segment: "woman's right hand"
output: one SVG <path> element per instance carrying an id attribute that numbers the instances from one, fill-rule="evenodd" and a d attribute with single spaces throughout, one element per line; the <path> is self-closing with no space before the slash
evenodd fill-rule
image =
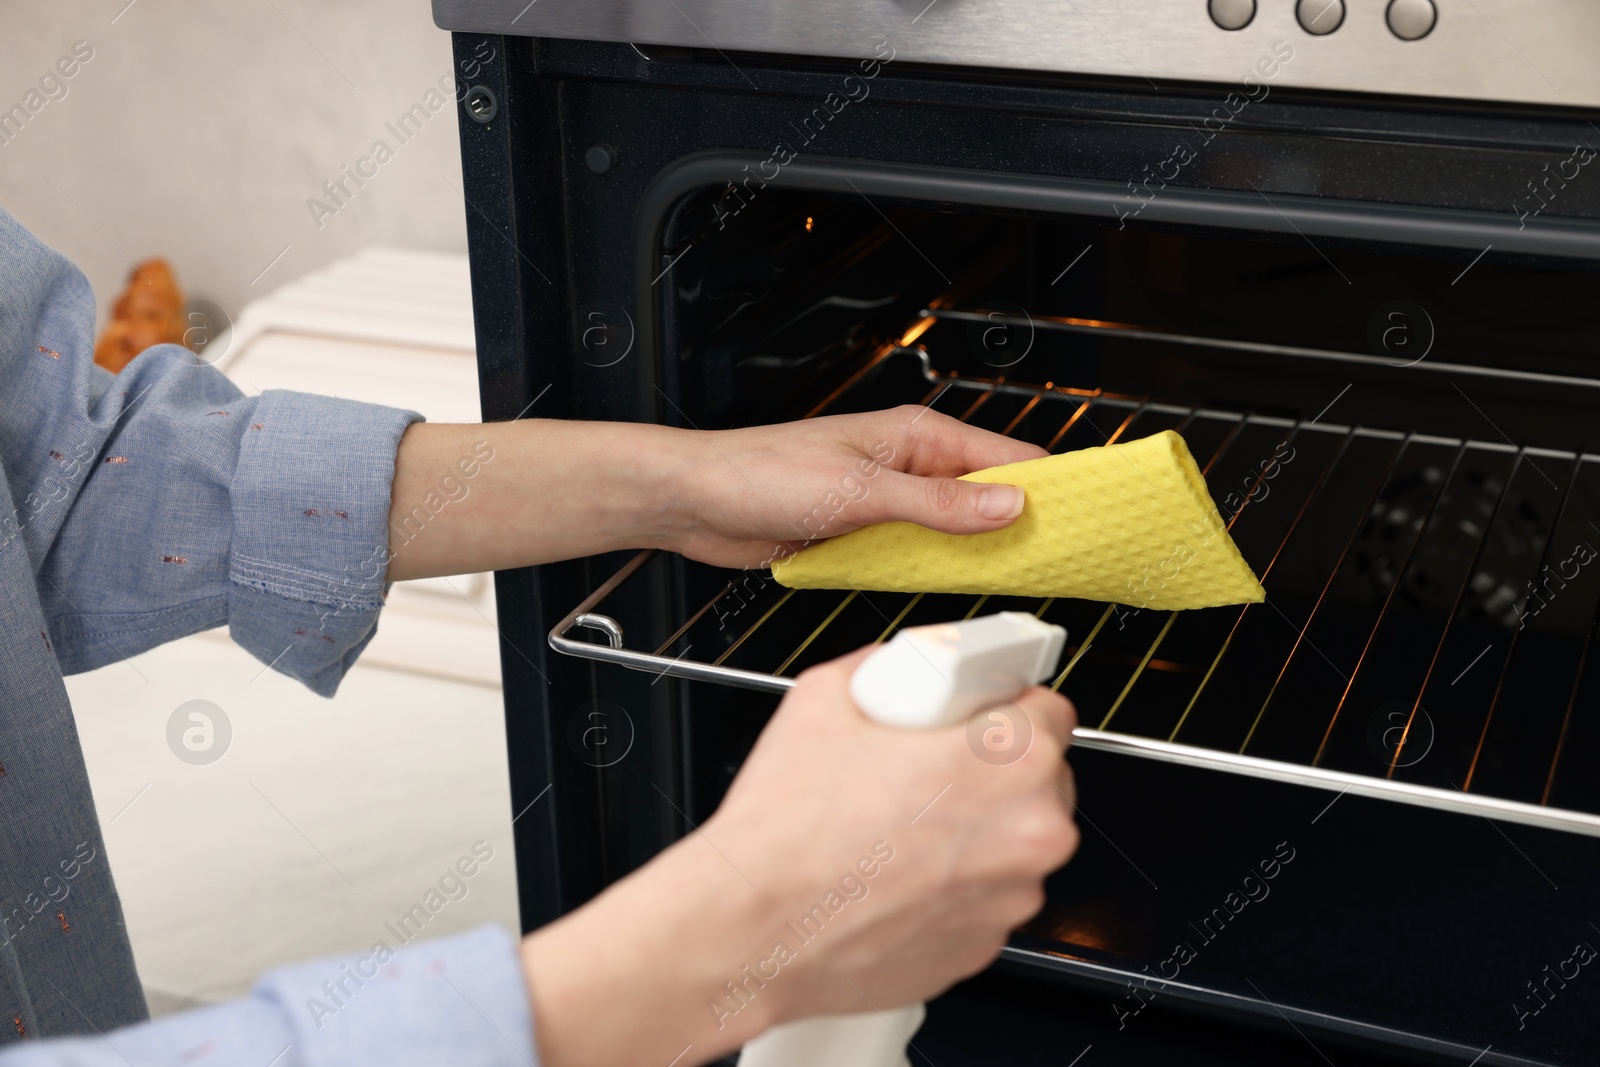
<path id="1" fill-rule="evenodd" d="M 914 731 L 870 722 L 849 699 L 848 680 L 869 649 L 804 672 L 767 726 L 715 814 L 704 825 L 585 907 L 527 938 L 523 946 L 538 1043 L 546 1067 L 604 1063 L 661 1066 L 690 1046 L 679 1067 L 724 1055 L 772 1024 L 817 1014 L 884 1010 L 931 997 L 993 961 L 1010 931 L 1036 913 L 1044 902 L 1042 879 L 1072 856 L 1078 842 L 1071 771 L 1062 759 L 1076 717 L 1066 699 L 1036 686 L 1005 710 L 1012 716 L 1013 751 L 973 748 L 965 725 Z"/>
<path id="2" fill-rule="evenodd" d="M 966 724 L 918 731 L 884 726 L 867 719 L 851 701 L 848 680 L 869 649 L 806 672 L 762 735 L 705 832 L 762 891 L 772 937 L 790 940 L 796 956 L 758 996 L 773 993 L 775 1022 L 809 1015 L 886 1009 L 930 997 L 990 964 L 1012 930 L 1037 913 L 1044 901 L 1042 879 L 1067 861 L 1077 846 L 1071 771 L 1062 758 L 1076 718 L 1070 702 L 1041 686 L 1030 689 L 1004 712 L 1030 725 L 1011 724 L 1015 749 L 975 753 Z M 846 901 L 808 942 L 792 931 L 831 891 Z"/>

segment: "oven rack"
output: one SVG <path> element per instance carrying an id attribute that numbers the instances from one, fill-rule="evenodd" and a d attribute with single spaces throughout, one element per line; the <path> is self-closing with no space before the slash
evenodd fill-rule
<path id="1" fill-rule="evenodd" d="M 1281 555 L 1307 508 L 1353 440 L 1397 442 L 1393 462 L 1378 483 L 1382 491 L 1407 447 L 1423 444 L 1455 449 L 1451 472 L 1469 452 L 1503 453 L 1513 466 L 1506 487 L 1521 464 L 1544 458 L 1572 463 L 1551 533 L 1558 527 L 1581 470 L 1599 458 L 1590 454 L 1322 421 L 1165 403 L 1145 396 L 962 376 L 937 370 L 918 338 L 940 321 L 996 321 L 986 312 L 925 311 L 902 337 L 878 348 L 864 364 L 805 415 L 810 418 L 841 406 L 841 401 L 893 361 L 913 360 L 928 390 L 921 403 L 945 408 L 965 421 L 997 397 L 1009 397 L 1022 408 L 1001 431 L 1008 434 L 1042 405 L 1065 406 L 1061 427 L 1047 443 L 1050 450 L 1092 413 L 1111 416 L 1112 431 L 1096 430 L 1108 445 L 1129 434 L 1142 418 L 1161 414 L 1181 432 L 1209 421 L 1225 428 L 1220 446 L 1204 465 L 1207 474 L 1246 428 L 1274 428 L 1286 443 L 1318 434 L 1339 443 L 1278 548 Z M 1152 662 L 1180 613 L 1171 613 L 1106 714 L 1095 725 L 1080 725 L 1074 732 L 1074 745 L 1195 767 L 1538 827 L 1600 836 L 1600 815 L 1548 805 L 1549 785 L 1540 804 L 1470 791 L 1513 656 L 1508 652 L 1472 763 L 1459 789 L 1395 780 L 1393 776 L 1427 686 L 1419 691 L 1386 777 L 1321 767 L 1322 746 L 1310 764 L 1253 755 L 1247 751 L 1268 707 L 1265 703 L 1238 752 L 1176 741 L 1251 606 L 1240 608 L 1231 631 L 1205 669 L 1197 690 L 1168 736 L 1149 736 L 1112 729 L 1122 704 Z M 659 555 L 653 549 L 638 553 L 550 630 L 549 645 L 560 653 L 655 675 L 775 693 L 786 692 L 796 681 L 785 675 L 854 600 L 867 597 L 862 591 L 787 590 L 759 581 L 774 594 L 744 630 L 712 660 L 691 658 L 692 644 L 674 652 L 686 634 L 751 579 L 747 571 L 692 614 L 660 647 L 651 651 L 629 648 L 622 624 L 601 611 L 607 599 Z M 759 630 L 785 618 L 785 608 L 801 598 L 843 596 L 819 624 L 799 623 L 793 650 L 770 670 L 755 670 L 726 663 Z M 1069 660 L 1052 683 L 1057 690 L 1070 678 L 1117 609 L 1107 604 L 1083 641 L 1068 645 Z M 1549 780 L 1553 783 L 1589 658 L 1586 644 L 1550 767 Z M 1494 521 L 1492 516 L 1452 607 L 1439 648 L 1448 637 Z M 857 643 L 887 640 L 924 597 L 917 593 L 893 618 L 877 609 L 888 625 Z M 1032 322 L 1066 330 L 1137 329 L 1116 324 L 1034 318 Z M 1320 597 L 1278 673 L 1280 681 L 1295 656 L 1305 654 L 1306 636 L 1324 602 Z M 1497 370 L 1500 375 L 1594 388 L 1593 381 Z M 1373 635 L 1382 627 L 1410 561 L 1409 553 L 1383 604 Z M 1355 361 L 1371 357 L 1306 349 L 1287 354 Z M 1348 557 L 1357 531 L 1353 531 L 1328 578 L 1328 587 Z M 1227 522 L 1230 529 L 1249 511 L 1253 491 Z M 1180 343 L 1237 346 L 1204 338 L 1178 338 Z M 1269 590 L 1276 553 L 1260 572 Z M 990 597 L 979 597 L 965 615 L 979 615 Z M 1343 707 L 1342 701 L 1323 737 L 1324 748 Z M 1055 601 L 1042 600 L 1034 613 L 1043 617 Z M 1351 686 L 1367 660 L 1365 650 L 1350 678 Z M 1548 561 L 1553 535 L 1542 550 L 1541 561 Z M 1507 493 L 1503 489 L 1494 505 L 1497 516 Z M 1175 335 L 1141 331 L 1171 342 Z M 1431 506 L 1421 530 L 1433 519 Z M 582 639 L 580 630 L 600 640 Z"/>
<path id="2" fill-rule="evenodd" d="M 1150 326 L 1074 317 L 1037 315 L 1024 312 L 1021 316 L 1004 311 L 966 310 L 935 307 L 923 311 L 900 344 L 908 345 L 938 323 L 947 322 L 1034 329 L 1091 337 L 1114 337 L 1121 340 L 1159 342 L 1189 347 L 1312 361 L 1326 365 L 1343 365 L 1356 369 L 1403 366 L 1427 374 L 1479 377 L 1502 382 L 1519 382 L 1600 392 L 1600 379 L 1525 370 L 1519 368 L 1457 363 L 1435 358 L 1421 358 L 1400 363 L 1390 358 L 1338 350 L 1206 336 Z"/>

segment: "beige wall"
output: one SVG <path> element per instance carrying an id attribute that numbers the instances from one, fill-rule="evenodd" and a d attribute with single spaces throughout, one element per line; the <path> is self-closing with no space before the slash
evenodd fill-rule
<path id="1" fill-rule="evenodd" d="M 368 244 L 442 250 L 465 250 L 455 104 L 451 98 L 404 144 L 387 127 L 451 74 L 450 36 L 433 25 L 427 0 L 215 0 L 204 4 L 174 0 L 58 0 L 0 0 L 0 113 L 28 103 L 28 95 L 81 40 L 94 51 L 70 79 L 49 80 L 32 104 L 46 100 L 21 128 L 0 127 L 0 184 L 0 206 L 85 270 L 104 313 L 128 271 L 128 261 L 159 254 L 171 260 L 188 295 L 213 300 L 230 313 L 269 289 Z M 394 155 L 319 228 L 305 201 L 323 196 L 322 184 L 370 153 L 381 138 Z"/>

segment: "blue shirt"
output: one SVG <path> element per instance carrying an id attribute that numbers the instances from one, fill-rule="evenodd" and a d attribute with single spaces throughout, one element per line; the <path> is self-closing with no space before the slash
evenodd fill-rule
<path id="1" fill-rule="evenodd" d="M 262 1067 L 338 1064 L 531 1064 L 532 1028 L 514 941 L 494 926 L 455 938 L 374 948 L 349 958 L 300 964 L 268 973 L 248 998 L 149 1023 L 62 676 L 109 664 L 173 639 L 226 624 L 233 639 L 271 667 L 329 697 L 374 633 L 385 590 L 390 494 L 397 443 L 416 413 L 285 391 L 245 397 L 223 375 L 175 344 L 149 348 L 115 377 L 92 363 L 93 294 L 81 273 L 0 210 L 0 1049 L 0 1067 L 51 1064 L 235 1064 Z"/>

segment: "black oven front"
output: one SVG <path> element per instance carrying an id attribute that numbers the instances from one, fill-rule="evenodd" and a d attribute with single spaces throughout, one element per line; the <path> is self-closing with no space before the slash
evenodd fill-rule
<path id="1" fill-rule="evenodd" d="M 923 622 L 1026 609 L 1070 631 L 1058 686 L 1079 704 L 1083 848 L 993 970 L 935 1003 L 917 1050 L 928 1062 L 1379 1062 L 1578 1064 L 1600 1058 L 1600 981 L 1580 959 L 1600 945 L 1600 675 L 1593 666 L 1600 605 L 1600 469 L 1589 451 L 1600 388 L 1594 361 L 1600 312 L 1600 180 L 1593 176 L 1594 112 L 1547 99 L 1421 99 L 1292 82 L 1294 63 L 1318 78 L 1317 35 L 1290 23 L 1232 85 L 1111 73 L 979 69 L 884 33 L 830 57 L 794 57 L 743 39 L 683 41 L 646 19 L 566 40 L 518 36 L 511 4 L 475 13 L 439 2 L 440 21 L 458 30 L 455 49 L 474 86 L 461 113 L 463 161 L 485 418 L 570 417 L 725 427 L 912 402 L 1061 451 L 1178 429 L 1270 596 L 1261 606 L 1172 614 L 1069 601 L 785 591 L 760 572 L 730 574 L 656 554 L 597 558 L 498 576 L 522 911 L 530 929 L 579 905 L 709 815 L 783 690 L 803 667 Z M 605 759 L 586 740 L 597 722 L 612 735 Z"/>

